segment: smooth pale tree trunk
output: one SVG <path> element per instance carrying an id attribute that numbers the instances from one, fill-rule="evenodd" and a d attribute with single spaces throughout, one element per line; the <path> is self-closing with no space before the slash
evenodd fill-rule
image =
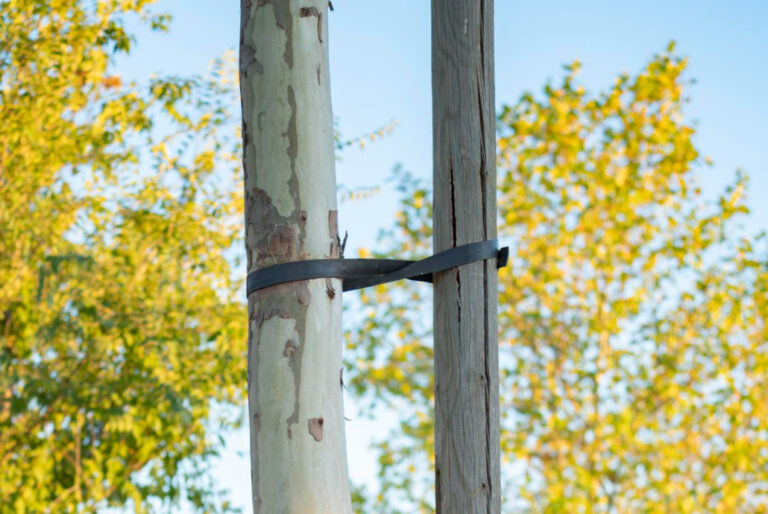
<path id="1" fill-rule="evenodd" d="M 434 282 L 436 507 L 440 514 L 500 513 L 498 352 L 497 333 L 497 275 L 495 260 L 488 260 L 437 274 Z M 496 202 L 494 93 L 493 80 L 493 0 L 432 0 L 432 74 L 433 100 L 434 246 L 436 251 L 496 237 Z"/>
<path id="2" fill-rule="evenodd" d="M 240 74 L 242 103 L 245 181 L 245 217 L 248 272 L 281 262 L 318 258 L 338 258 L 334 145 L 328 67 L 327 0 L 243 0 L 241 4 L 241 39 Z M 255 513 L 351 513 L 351 504 L 347 470 L 341 384 L 341 282 L 335 278 L 288 283 L 254 292 L 248 297 L 248 384 L 253 504 Z"/>

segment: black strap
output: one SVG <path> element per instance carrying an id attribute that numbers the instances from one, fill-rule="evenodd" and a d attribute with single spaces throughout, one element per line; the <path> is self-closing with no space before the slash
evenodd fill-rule
<path id="1" fill-rule="evenodd" d="M 407 279 L 431 283 L 434 273 L 478 261 L 497 258 L 497 269 L 506 266 L 508 255 L 508 247 L 498 249 L 496 239 L 463 245 L 443 251 L 419 261 L 383 259 L 320 259 L 289 262 L 266 267 L 252 272 L 247 276 L 247 294 L 274 285 L 294 281 L 322 278 L 343 278 L 343 292 L 398 280 Z"/>

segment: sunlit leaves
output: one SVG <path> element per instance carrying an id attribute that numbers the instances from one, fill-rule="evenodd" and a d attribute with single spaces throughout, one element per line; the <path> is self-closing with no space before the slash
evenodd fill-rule
<path id="1" fill-rule="evenodd" d="M 0 114 L 0 313 L 0 504 L 15 512 L 75 512 L 130 505 L 139 513 L 184 498 L 200 509 L 217 510 L 225 505 L 205 473 L 207 460 L 221 445 L 210 438 L 213 429 L 238 422 L 235 414 L 213 418 L 213 406 L 242 402 L 244 369 L 242 309 L 227 252 L 240 238 L 242 196 L 236 192 L 237 150 L 229 109 L 237 104 L 231 81 L 232 56 L 217 64 L 208 78 L 155 78 L 148 84 L 127 84 L 109 68 L 113 53 L 130 50 L 131 38 L 123 29 L 123 17 L 135 11 L 160 30 L 168 17 L 147 14 L 144 1 L 69 2 L 3 1 L 0 16 Z"/>
<path id="2" fill-rule="evenodd" d="M 340 151 L 350 147 L 358 147 L 361 149 L 365 148 L 366 144 L 374 142 L 392 133 L 398 124 L 398 120 L 393 120 L 383 126 L 370 132 L 348 140 L 342 140 L 337 130 L 336 132 L 335 141 L 336 149 Z"/>
<path id="3" fill-rule="evenodd" d="M 686 61 L 673 55 L 671 47 L 634 76 L 622 75 L 603 93 L 591 94 L 577 82 L 578 62 L 568 66 L 561 84 L 548 84 L 540 95 L 525 94 L 516 105 L 504 107 L 499 117 L 499 231 L 511 246 L 510 269 L 500 271 L 500 346 L 505 512 L 645 512 L 758 511 L 768 506 L 768 412 L 766 406 L 766 263 L 764 239 L 740 231 L 737 218 L 745 213 L 746 180 L 740 173 L 717 200 L 705 200 L 696 184 L 696 173 L 705 165 L 693 143 L 694 128 L 683 117 Z M 430 501 L 432 478 L 423 464 L 431 452 L 431 357 L 429 292 L 409 284 L 393 284 L 362 295 L 362 302 L 376 314 L 349 337 L 359 367 L 351 381 L 372 409 L 383 401 L 404 415 L 400 430 L 379 445 L 384 502 L 412 512 Z M 396 256 L 429 249 L 431 214 L 425 188 L 405 176 L 401 181 L 402 207 L 393 229 L 380 242 Z"/>

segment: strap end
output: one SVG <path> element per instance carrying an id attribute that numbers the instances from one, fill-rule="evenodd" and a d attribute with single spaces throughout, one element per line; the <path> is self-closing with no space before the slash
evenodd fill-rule
<path id="1" fill-rule="evenodd" d="M 499 269 L 507 266 L 508 262 L 509 254 L 509 247 L 504 247 L 499 249 L 497 255 L 497 269 Z"/>

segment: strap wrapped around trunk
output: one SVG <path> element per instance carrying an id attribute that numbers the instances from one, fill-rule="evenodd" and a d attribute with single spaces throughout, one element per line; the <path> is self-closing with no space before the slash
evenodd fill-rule
<path id="1" fill-rule="evenodd" d="M 343 280 L 343 292 L 403 279 L 408 279 L 432 283 L 434 273 L 474 262 L 496 258 L 497 269 L 506 266 L 508 258 L 508 247 L 498 249 L 498 241 L 494 239 L 462 245 L 443 251 L 419 261 L 386 259 L 320 259 L 289 262 L 266 267 L 250 273 L 247 278 L 247 294 L 278 284 L 295 281 L 323 278 L 339 278 Z"/>

